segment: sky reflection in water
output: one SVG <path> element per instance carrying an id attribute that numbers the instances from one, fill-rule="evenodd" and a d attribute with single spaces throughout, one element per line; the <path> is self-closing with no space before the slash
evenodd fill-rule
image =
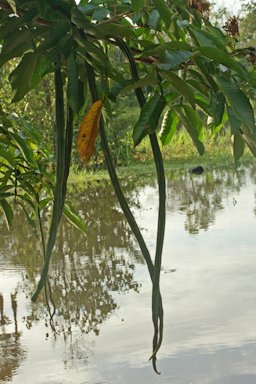
<path id="1" fill-rule="evenodd" d="M 133 383 L 173 383 L 177 384 L 202 383 L 248 384 L 256 382 L 255 360 L 256 356 L 256 261 L 255 256 L 256 240 L 255 196 L 256 167 L 250 166 L 236 170 L 207 170 L 203 176 L 192 176 L 185 172 L 176 172 L 168 175 L 167 223 L 161 283 L 165 315 L 164 342 L 158 356 L 158 367 L 162 373 L 159 377 L 154 374 L 148 361 L 151 351 L 152 326 L 151 321 L 151 287 L 148 273 L 135 241 L 124 219 L 108 183 L 90 187 L 84 193 L 73 187 L 71 194 L 76 209 L 82 212 L 88 224 L 88 236 L 86 240 L 67 223 L 63 223 L 55 252 L 51 275 L 51 284 L 58 315 L 54 318 L 57 335 L 51 332 L 48 315 L 43 300 L 32 305 L 30 300 L 40 269 L 40 251 L 32 233 L 24 224 L 24 218 L 18 217 L 14 232 L 9 234 L 2 223 L 1 228 L 0 273 L 0 383 L 66 384 Z M 155 181 L 145 179 L 130 181 L 124 188 L 150 248 L 154 249 L 157 212 L 157 193 Z"/>

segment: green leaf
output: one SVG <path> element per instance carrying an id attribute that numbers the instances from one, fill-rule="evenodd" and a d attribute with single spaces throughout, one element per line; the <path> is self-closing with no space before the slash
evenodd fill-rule
<path id="1" fill-rule="evenodd" d="M 230 56 L 226 54 L 223 50 L 213 47 L 203 47 L 198 50 L 205 56 L 209 58 L 217 63 L 219 63 L 235 71 L 241 77 L 246 80 L 250 80 L 250 78 L 249 74 L 244 66 L 235 60 Z"/>
<path id="2" fill-rule="evenodd" d="M 207 23 L 206 26 L 206 30 L 211 36 L 215 36 L 217 39 L 221 47 L 222 46 L 226 46 L 227 42 L 227 36 L 223 33 L 221 29 L 217 27 L 212 25 L 209 23 Z"/>
<path id="3" fill-rule="evenodd" d="M 25 29 L 20 31 L 19 32 L 19 33 L 16 32 L 8 36 L 8 38 L 4 40 L 0 56 L 0 67 L 4 64 L 11 59 L 22 56 L 25 52 L 33 48 L 33 35 L 29 30 Z"/>
<path id="4" fill-rule="evenodd" d="M 225 48 L 226 41 L 222 39 L 218 38 L 220 37 L 215 34 L 217 33 L 211 33 L 204 30 L 198 28 L 193 25 L 192 27 L 189 27 L 189 31 L 191 34 L 195 39 L 201 47 L 205 47 L 209 48 L 210 47 L 214 47 L 222 49 Z"/>
<path id="5" fill-rule="evenodd" d="M 97 21 L 99 21 L 103 20 L 107 18 L 109 14 L 109 10 L 105 7 L 104 6 L 102 7 L 98 7 L 93 13 L 92 18 Z"/>
<path id="6" fill-rule="evenodd" d="M 35 88 L 40 81 L 41 81 L 45 74 L 52 70 L 51 66 L 47 58 L 39 54 L 29 52 L 25 54 L 21 61 L 18 65 L 10 75 L 9 78 L 12 85 L 12 89 L 16 92 L 12 101 L 15 102 L 20 101 L 31 89 Z"/>
<path id="7" fill-rule="evenodd" d="M 76 59 L 74 51 L 71 51 L 68 62 L 68 83 L 67 92 L 68 102 L 69 104 L 71 109 L 76 113 L 80 112 L 79 111 L 82 107 L 84 103 L 84 98 L 82 85 L 79 81 L 78 77 L 78 73 Z"/>
<path id="8" fill-rule="evenodd" d="M 149 27 L 155 30 L 156 30 L 159 23 L 160 16 L 159 12 L 155 9 L 150 13 L 149 17 L 148 22 Z"/>
<path id="9" fill-rule="evenodd" d="M 97 26 L 90 22 L 84 14 L 77 8 L 79 7 L 73 7 L 71 10 L 71 21 L 77 26 L 83 30 L 87 33 L 92 34 L 90 35 L 95 36 L 98 38 L 104 37 L 103 33 L 102 35 L 101 33 Z"/>
<path id="10" fill-rule="evenodd" d="M 86 227 L 84 219 L 80 218 L 72 207 L 66 203 L 63 210 L 63 213 L 65 216 L 73 226 L 80 230 L 83 235 L 86 235 Z"/>
<path id="11" fill-rule="evenodd" d="M 243 139 L 254 156 L 256 157 L 256 139 L 255 135 L 251 135 L 253 134 L 247 129 L 245 125 L 242 125 L 241 131 L 241 135 Z"/>
<path id="12" fill-rule="evenodd" d="M 158 84 L 157 79 L 156 79 L 154 74 L 151 74 L 151 77 L 150 75 L 142 79 L 140 79 L 134 82 L 133 80 L 130 84 L 128 84 L 126 85 L 121 92 L 122 93 L 129 92 L 138 88 L 149 86 L 147 87 L 152 86 L 152 87 Z"/>
<path id="13" fill-rule="evenodd" d="M 245 148 L 245 143 L 241 136 L 240 132 L 236 132 L 233 136 L 233 154 L 235 162 L 237 162 L 242 156 L 244 152 Z"/>
<path id="14" fill-rule="evenodd" d="M 227 109 L 229 121 L 230 126 L 231 130 L 231 135 L 234 135 L 238 133 L 241 127 L 242 122 L 236 116 L 232 108 L 230 107 L 227 108 Z"/>
<path id="15" fill-rule="evenodd" d="M 146 104 L 142 108 L 139 119 L 134 128 L 133 133 L 133 137 L 134 145 L 137 146 L 146 135 L 153 133 L 156 131 L 160 117 L 166 103 L 164 98 L 160 94 L 155 94 L 152 98 L 148 100 Z"/>
<path id="16" fill-rule="evenodd" d="M 214 118 L 214 123 L 216 127 L 220 125 L 223 119 L 223 116 L 225 108 L 225 96 L 221 93 L 219 93 L 211 92 L 211 96 L 209 105 L 207 109 L 208 109 L 208 113 Z"/>
<path id="17" fill-rule="evenodd" d="M 183 42 L 177 41 L 174 41 L 170 42 L 165 42 L 161 44 L 152 44 L 148 45 L 148 41 L 145 48 L 142 53 L 139 57 L 155 56 L 159 56 L 163 55 L 165 51 L 191 51 L 191 46 L 188 44 Z"/>
<path id="18" fill-rule="evenodd" d="M 12 224 L 14 215 L 13 216 L 13 211 L 10 205 L 7 201 L 8 200 L 2 199 L 4 200 L 0 200 L 0 203 L 4 212 L 7 226 L 8 228 L 9 231 Z"/>
<path id="19" fill-rule="evenodd" d="M 35 165 L 35 160 L 34 153 L 31 147 L 30 146 L 28 141 L 26 137 L 22 137 L 20 134 L 12 132 L 8 133 L 11 135 L 17 144 L 17 145 L 27 162 L 31 167 L 34 163 Z"/>
<path id="20" fill-rule="evenodd" d="M 169 28 L 171 24 L 172 20 L 172 15 L 168 6 L 165 0 L 153 0 L 153 4 L 158 11 L 166 27 Z"/>
<path id="21" fill-rule="evenodd" d="M 178 116 L 170 109 L 165 112 L 162 123 L 160 133 L 160 139 L 163 145 L 165 145 L 169 143 L 172 139 L 176 131 L 177 125 L 178 127 L 179 120 Z"/>
<path id="22" fill-rule="evenodd" d="M 55 46 L 61 39 L 67 35 L 71 28 L 71 26 L 69 22 L 65 21 L 60 21 L 62 22 L 55 23 L 51 26 L 49 28 L 47 32 L 42 36 L 44 40 L 41 44 L 37 49 L 38 53 L 51 48 Z"/>
<path id="23" fill-rule="evenodd" d="M 1 39 L 8 37 L 9 35 L 15 31 L 20 31 L 21 27 L 32 21 L 37 15 L 37 11 L 36 9 L 32 9 L 32 10 L 26 12 L 20 17 L 8 17 L 3 25 L 1 25 L 0 29 L 0 33 Z"/>
<path id="24" fill-rule="evenodd" d="M 37 5 L 39 11 L 42 18 L 46 20 L 50 20 L 54 22 L 59 21 L 62 17 L 68 13 L 69 13 L 69 9 L 70 7 L 67 1 L 55 0 L 54 2 L 51 0 L 34 0 Z"/>
<path id="25" fill-rule="evenodd" d="M 167 49 L 159 59 L 159 61 L 155 62 L 155 65 L 159 68 L 163 70 L 168 70 L 176 68 L 181 64 L 185 62 L 192 57 L 193 53 L 190 51 L 167 51 Z"/>
<path id="26" fill-rule="evenodd" d="M 108 63 L 108 59 L 103 50 L 98 47 L 97 45 L 83 39 L 84 40 L 77 39 L 78 44 L 84 49 L 83 53 L 80 49 L 79 52 L 81 52 L 86 60 L 88 60 L 88 54 L 92 57 L 92 61 L 93 60 L 101 67 L 106 67 Z"/>
<path id="27" fill-rule="evenodd" d="M 197 57 L 195 58 L 194 59 L 195 63 L 199 69 L 200 69 L 206 81 L 209 85 L 209 86 L 213 91 L 217 93 L 219 89 L 216 83 L 213 78 L 209 72 L 207 67 L 209 59 L 201 57 Z"/>
<path id="28" fill-rule="evenodd" d="M 95 27 L 98 32 L 101 35 L 105 37 L 112 36 L 117 37 L 115 36 L 128 38 L 130 37 L 134 37 L 134 33 L 133 28 L 131 24 L 125 25 L 115 22 L 104 23 L 96 25 Z"/>
<path id="29" fill-rule="evenodd" d="M 144 6 L 145 2 L 145 0 L 131 0 L 132 9 L 137 13 L 139 13 L 140 12 L 142 7 Z"/>
<path id="30" fill-rule="evenodd" d="M 203 124 L 198 114 L 190 105 L 185 104 L 182 106 L 175 106 L 175 111 L 178 115 L 185 128 L 190 136 L 200 155 L 204 155 L 204 146 L 202 142 L 203 128 Z"/>
<path id="31" fill-rule="evenodd" d="M 225 96 L 232 107 L 235 115 L 241 121 L 247 126 L 251 133 L 255 133 L 255 124 L 254 113 L 252 107 L 248 98 L 241 90 L 231 79 L 229 80 L 223 77 L 216 77 L 218 83 Z"/>
<path id="32" fill-rule="evenodd" d="M 193 88 L 189 85 L 188 85 L 186 81 L 185 81 L 175 74 L 173 72 L 169 71 L 170 72 L 162 72 L 163 76 L 172 83 L 172 86 L 178 91 L 179 91 L 182 96 L 184 96 L 187 101 L 193 106 L 194 106 L 196 101 L 195 99 L 194 92 Z"/>
<path id="33" fill-rule="evenodd" d="M 130 80 L 126 80 L 121 83 L 115 84 L 112 89 L 111 88 L 110 98 L 115 99 L 116 99 L 118 95 L 135 90 L 135 89 L 148 86 L 154 86 L 158 84 L 158 82 L 154 74 L 152 74 L 142 79 L 136 80 L 138 81 Z"/>
<path id="34" fill-rule="evenodd" d="M 15 159 L 14 156 L 11 155 L 10 151 L 8 151 L 6 147 L 4 147 L 0 146 L 0 158 L 2 157 L 4 159 L 14 168 L 16 168 L 16 164 L 17 164 Z"/>

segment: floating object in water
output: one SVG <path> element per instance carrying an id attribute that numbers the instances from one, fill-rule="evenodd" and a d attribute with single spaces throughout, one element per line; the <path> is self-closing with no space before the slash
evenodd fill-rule
<path id="1" fill-rule="evenodd" d="M 205 169 L 201 166 L 196 166 L 198 167 L 191 168 L 189 171 L 190 173 L 199 175 L 203 174 L 204 170 Z"/>

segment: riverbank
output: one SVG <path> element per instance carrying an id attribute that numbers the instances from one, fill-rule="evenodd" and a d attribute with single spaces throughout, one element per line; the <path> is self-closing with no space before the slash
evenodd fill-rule
<path id="1" fill-rule="evenodd" d="M 165 160 L 164 158 L 164 163 L 166 175 L 171 172 L 176 171 L 188 171 L 192 168 L 201 165 L 205 170 L 218 167 L 219 168 L 236 167 L 242 164 L 244 165 L 252 162 L 256 162 L 256 159 L 247 151 L 238 163 L 235 164 L 233 156 L 229 151 L 225 150 L 221 152 L 221 150 L 217 150 L 213 151 L 208 151 L 203 157 L 196 154 L 189 154 L 182 156 L 179 155 Z M 147 160 L 143 161 L 135 161 L 126 166 L 117 166 L 116 168 L 118 176 L 122 179 L 124 178 L 154 176 L 155 174 L 155 166 L 153 160 Z M 72 184 L 105 180 L 109 180 L 109 176 L 106 169 L 100 169 L 95 171 L 84 169 L 80 169 L 72 168 L 70 174 L 68 182 Z"/>

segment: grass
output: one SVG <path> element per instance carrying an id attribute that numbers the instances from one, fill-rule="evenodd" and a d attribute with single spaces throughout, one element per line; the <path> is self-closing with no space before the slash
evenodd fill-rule
<path id="1" fill-rule="evenodd" d="M 201 165 L 206 168 L 223 167 L 229 167 L 235 164 L 232 154 L 232 147 L 227 136 L 220 136 L 214 139 L 210 138 L 205 146 L 205 153 L 202 157 L 198 154 L 189 137 L 185 133 L 181 133 L 175 136 L 171 144 L 162 147 L 162 151 L 164 160 L 166 173 L 176 170 L 187 170 L 195 166 Z M 152 158 L 150 146 L 148 140 L 144 140 L 137 148 L 132 151 L 132 155 L 129 160 L 128 165 L 124 166 L 121 164 L 117 166 L 117 172 L 120 178 L 147 176 L 155 176 L 155 166 Z M 102 180 L 110 180 L 107 171 L 103 169 L 97 170 L 79 169 L 75 166 L 71 170 L 69 178 L 69 184 L 97 183 Z M 239 162 L 245 164 L 256 160 L 247 149 Z"/>

